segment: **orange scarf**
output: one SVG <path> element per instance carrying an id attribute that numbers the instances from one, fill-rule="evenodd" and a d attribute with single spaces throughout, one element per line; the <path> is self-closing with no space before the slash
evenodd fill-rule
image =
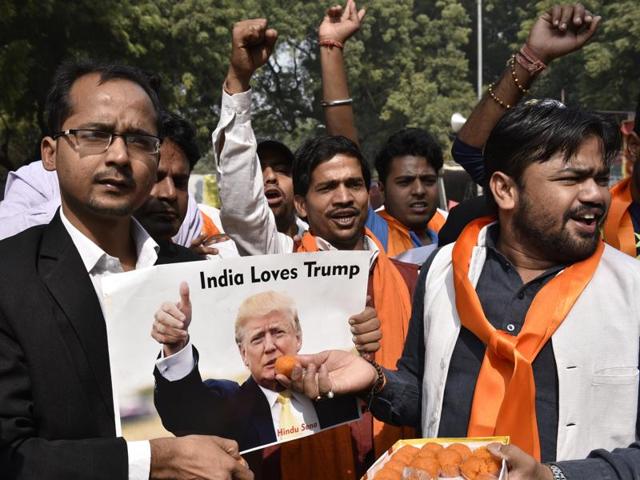
<path id="1" fill-rule="evenodd" d="M 402 253 L 408 250 L 416 247 L 410 235 L 411 230 L 394 217 L 387 213 L 386 210 L 381 210 L 376 213 L 387 222 L 388 230 L 388 237 L 386 254 L 393 257 Z M 437 210 L 427 225 L 427 229 L 439 232 L 447 219 Z"/>
<path id="2" fill-rule="evenodd" d="M 401 356 L 411 314 L 411 300 L 408 288 L 404 280 L 385 252 L 377 238 L 366 228 L 365 235 L 378 246 L 379 252 L 373 272 L 373 295 L 375 306 L 381 325 L 382 340 L 380 349 L 375 354 L 376 361 L 385 367 L 395 369 L 396 363 Z M 392 445 L 398 439 L 405 438 L 402 428 L 392 426 L 374 419 L 373 431 L 376 456 L 380 455 Z M 318 250 L 316 239 L 311 233 L 305 232 L 297 252 L 313 252 Z"/>
<path id="3" fill-rule="evenodd" d="M 201 230 L 201 234 L 205 234 L 207 237 L 211 237 L 217 235 L 221 233 L 220 231 L 214 223 L 212 219 L 207 215 L 204 212 L 200 211 L 201 217 L 203 222 L 203 226 Z"/>
<path id="4" fill-rule="evenodd" d="M 591 279 L 598 265 L 604 249 L 604 242 L 599 242 L 595 253 L 585 260 L 572 264 L 548 282 L 536 295 L 527 313 L 524 325 L 518 336 L 513 336 L 494 328 L 486 318 L 474 287 L 468 278 L 470 262 L 481 228 L 494 220 L 488 216 L 471 222 L 463 231 L 453 248 L 452 258 L 457 311 L 462 324 L 487 346 L 475 388 L 468 430 L 468 436 L 509 435 L 513 443 L 540 461 L 540 450 L 535 403 L 535 385 L 532 364 L 537 355 L 563 321 Z"/>
<path id="5" fill-rule="evenodd" d="M 438 233 L 444 225 L 446 221 L 446 217 L 438 210 L 436 210 L 433 216 L 427 225 L 427 228 L 434 231 Z"/>
<path id="6" fill-rule="evenodd" d="M 607 217 L 603 229 L 603 234 L 605 242 L 627 254 L 635 258 L 637 255 L 635 236 L 632 219 L 628 210 L 633 201 L 631 189 L 631 178 L 627 178 L 615 185 L 611 190 L 611 203 Z"/>

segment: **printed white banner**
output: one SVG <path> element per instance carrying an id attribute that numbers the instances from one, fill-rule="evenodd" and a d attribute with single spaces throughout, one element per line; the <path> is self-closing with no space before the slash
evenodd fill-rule
<path id="1" fill-rule="evenodd" d="M 154 369 L 162 346 L 151 337 L 154 315 L 165 302 L 178 303 L 180 282 L 188 283 L 193 316 L 187 332 L 195 351 L 189 347 L 174 358 L 182 359 L 173 365 L 174 357 L 159 362 L 156 398 L 164 425 L 175 434 L 202 433 L 231 437 L 237 440 L 244 451 L 310 434 L 358 418 L 359 412 L 354 399 L 312 401 L 296 393 L 285 400 L 273 380 L 275 359 L 285 354 L 313 353 L 328 349 L 353 350 L 352 336 L 348 322 L 349 317 L 362 311 L 365 306 L 370 252 L 331 252 L 256 256 L 165 265 L 105 277 L 102 286 L 107 325 L 114 399 L 122 421 L 122 432 L 128 440 L 151 438 L 165 434 L 154 405 Z"/>

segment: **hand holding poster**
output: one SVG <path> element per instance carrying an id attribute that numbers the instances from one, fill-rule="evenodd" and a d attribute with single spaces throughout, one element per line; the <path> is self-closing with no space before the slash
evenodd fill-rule
<path id="1" fill-rule="evenodd" d="M 354 348 L 348 319 L 364 309 L 368 272 L 369 253 L 365 252 L 324 252 L 311 254 L 260 256 L 159 266 L 105 278 L 103 287 L 108 329 L 112 379 L 125 437 L 129 439 L 147 438 L 163 433 L 153 404 L 154 378 L 157 408 L 164 426 L 177 435 L 192 433 L 211 434 L 235 439 L 245 451 L 297 438 L 359 418 L 359 410 L 353 397 L 313 400 L 284 389 L 275 379 L 275 364 L 278 357 L 334 349 L 350 350 Z"/>

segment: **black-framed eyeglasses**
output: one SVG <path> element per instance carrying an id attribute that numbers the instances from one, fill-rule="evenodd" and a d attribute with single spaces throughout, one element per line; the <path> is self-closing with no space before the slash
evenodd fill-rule
<path id="1" fill-rule="evenodd" d="M 98 154 L 106 152 L 112 143 L 115 137 L 121 137 L 124 141 L 130 154 L 133 155 L 153 155 L 158 154 L 162 140 L 158 137 L 152 135 L 135 133 L 118 133 L 93 129 L 69 129 L 53 134 L 54 139 L 64 136 L 72 138 L 77 151 L 82 154 Z"/>

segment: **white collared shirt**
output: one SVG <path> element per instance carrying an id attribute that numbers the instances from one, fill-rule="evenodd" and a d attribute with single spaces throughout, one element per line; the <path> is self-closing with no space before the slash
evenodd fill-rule
<path id="1" fill-rule="evenodd" d="M 252 89 L 231 95 L 222 90 L 220 120 L 212 135 L 212 141 L 218 179 L 219 193 L 222 205 L 220 216 L 226 232 L 235 242 L 241 255 L 255 255 L 285 253 L 294 252 L 294 241 L 290 236 L 278 231 L 274 215 L 265 196 L 261 165 L 257 153 L 257 143 L 251 124 Z M 365 249 L 373 252 L 370 261 L 370 268 L 374 263 L 379 252 L 376 245 L 365 236 Z M 318 249 L 323 250 L 335 249 L 326 241 L 318 239 Z"/>
<path id="2" fill-rule="evenodd" d="M 295 428 L 296 428 L 295 437 L 307 436 L 320 431 L 320 425 L 316 410 L 311 400 L 307 397 L 300 393 L 291 391 L 291 399 L 292 413 L 296 421 Z M 280 418 L 282 406 L 278 401 L 279 393 L 268 389 L 258 385 L 265 396 L 269 404 L 275 433 L 278 441 L 285 439 L 287 435 L 280 431 Z"/>
<path id="3" fill-rule="evenodd" d="M 104 308 L 102 300 L 102 294 L 101 279 L 106 276 L 124 271 L 119 259 L 110 255 L 103 250 L 79 230 L 68 220 L 60 207 L 60 217 L 76 248 L 89 275 L 97 295 L 104 317 Z M 150 473 L 150 466 L 151 456 L 150 445 L 148 441 L 127 442 L 129 473 L 129 480 L 148 480 Z M 132 216 L 132 232 L 137 254 L 136 270 L 152 266 L 157 262 L 159 246 L 149 235 L 137 221 Z M 114 406 L 118 404 L 114 392 Z"/>

